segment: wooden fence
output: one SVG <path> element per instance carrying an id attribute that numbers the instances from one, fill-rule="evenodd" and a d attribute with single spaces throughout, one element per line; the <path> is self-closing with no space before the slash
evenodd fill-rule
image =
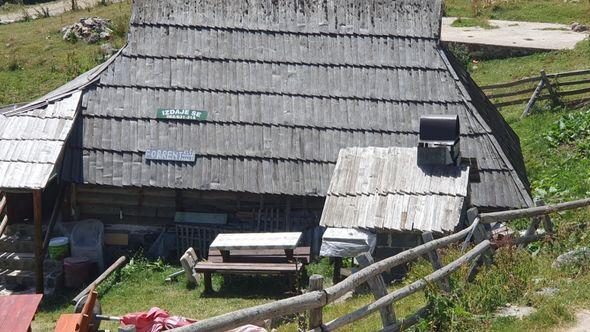
<path id="1" fill-rule="evenodd" d="M 308 313 L 308 331 L 332 331 L 364 318 L 379 311 L 384 331 L 398 331 L 415 324 L 428 313 L 428 306 L 422 308 L 415 313 L 402 319 L 396 319 L 393 304 L 402 299 L 426 288 L 428 284 L 435 283 L 445 290 L 446 277 L 463 265 L 471 263 L 469 277 L 473 276 L 480 262 L 490 263 L 494 248 L 502 243 L 492 243 L 491 235 L 483 225 L 495 222 L 504 222 L 516 219 L 534 217 L 525 236 L 513 240 L 510 244 L 521 245 L 537 240 L 545 235 L 534 234 L 542 219 L 547 234 L 551 234 L 553 226 L 548 214 L 559 211 L 583 207 L 590 205 L 590 198 L 545 207 L 542 201 L 536 201 L 537 207 L 518 210 L 479 214 L 474 207 L 467 212 L 469 226 L 458 232 L 435 240 L 430 236 L 425 236 L 424 244 L 377 262 L 373 262 L 369 254 L 358 255 L 357 260 L 363 268 L 339 283 L 327 288 L 323 289 L 323 277 L 316 275 L 310 276 L 310 290 L 304 294 L 257 306 L 243 309 L 203 320 L 191 325 L 171 330 L 179 332 L 212 331 L 226 331 L 243 325 L 300 313 Z M 381 274 L 399 265 L 413 261 L 428 254 L 435 271 L 422 279 L 388 293 Z M 323 321 L 323 307 L 335 301 L 348 292 L 366 283 L 368 284 L 374 296 L 375 301 L 352 312 L 328 322 Z M 473 240 L 475 246 L 450 264 L 441 267 L 437 254 L 437 249 L 445 247 L 463 240 L 463 252 L 467 243 Z"/>
<path id="2" fill-rule="evenodd" d="M 484 92 L 497 108 L 512 105 L 517 105 L 526 103 L 522 116 L 528 115 L 536 101 L 541 100 L 551 100 L 557 104 L 572 104 L 590 101 L 590 69 L 548 74 L 547 75 L 543 69 L 539 76 L 524 78 L 516 81 L 494 84 L 481 87 Z"/>

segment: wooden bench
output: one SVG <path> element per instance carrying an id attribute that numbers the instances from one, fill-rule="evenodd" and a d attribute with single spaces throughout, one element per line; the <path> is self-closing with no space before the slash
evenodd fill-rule
<path id="1" fill-rule="evenodd" d="M 291 289 L 295 291 L 296 280 L 304 264 L 310 263 L 310 247 L 296 247 L 302 233 L 258 233 L 234 234 L 219 234 L 210 247 L 208 261 L 196 263 L 193 269 L 195 273 L 202 273 L 204 277 L 205 292 L 212 292 L 212 273 L 229 274 L 264 275 L 283 275 L 289 278 Z"/>

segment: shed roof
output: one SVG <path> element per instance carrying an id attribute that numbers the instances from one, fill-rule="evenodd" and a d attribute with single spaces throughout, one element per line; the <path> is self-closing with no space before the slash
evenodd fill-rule
<path id="1" fill-rule="evenodd" d="M 448 232 L 453 231 L 459 222 L 468 193 L 469 177 L 469 170 L 468 166 L 417 165 L 417 148 L 401 148 L 397 147 L 383 148 L 367 147 L 365 148 L 347 148 L 340 151 L 322 214 L 320 225 L 332 227 L 379 229 L 399 231 L 419 231 Z"/>
<path id="2" fill-rule="evenodd" d="M 7 189 L 41 189 L 45 187 L 50 179 L 57 174 L 59 169 L 55 166 L 60 162 L 68 136 L 73 125 L 81 96 L 80 90 L 62 99 L 51 101 L 41 107 L 16 112 L 13 110 L 0 115 L 0 188 Z"/>
<path id="3" fill-rule="evenodd" d="M 473 186 L 473 201 L 477 206 L 497 209 L 530 205 L 527 180 L 518 139 L 503 119 L 439 43 L 441 1 L 405 0 L 398 1 L 356 0 L 315 1 L 230 0 L 139 0 L 134 2 L 128 45 L 85 92 L 82 105 L 82 120 L 72 142 L 64 177 L 76 182 L 120 186 L 142 186 L 280 194 L 325 196 L 340 148 L 355 146 L 417 146 L 419 117 L 426 114 L 458 114 L 461 122 L 462 156 L 476 159 L 482 182 Z M 195 162 L 148 161 L 143 157 L 146 149 L 191 150 L 197 155 Z M 204 110 L 208 112 L 208 120 L 197 122 L 156 118 L 157 108 Z"/>

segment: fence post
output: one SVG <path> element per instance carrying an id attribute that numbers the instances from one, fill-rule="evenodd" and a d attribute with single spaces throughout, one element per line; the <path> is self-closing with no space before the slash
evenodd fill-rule
<path id="1" fill-rule="evenodd" d="M 539 225 L 541 221 L 541 217 L 533 217 L 531 223 L 527 229 L 524 236 L 528 236 L 532 235 L 536 232 Z M 542 199 L 535 198 L 534 202 L 537 207 L 546 205 Z M 520 247 L 521 247 L 525 246 L 524 245 L 523 243 Z"/>
<path id="2" fill-rule="evenodd" d="M 373 278 L 370 278 L 367 282 L 374 296 L 375 300 L 377 300 L 387 295 L 388 294 L 387 290 L 386 285 L 381 274 Z M 396 321 L 395 313 L 391 305 L 388 305 L 380 310 L 382 324 L 384 328 L 395 323 Z M 357 261 L 362 268 L 364 268 L 374 263 L 373 257 L 368 253 L 364 253 L 356 257 Z"/>
<path id="3" fill-rule="evenodd" d="M 551 99 L 554 104 L 556 105 L 560 105 L 561 101 L 556 91 L 552 85 L 551 84 L 544 70 L 541 70 L 540 73 L 542 79 L 545 83 L 550 94 Z"/>
<path id="4" fill-rule="evenodd" d="M 474 261 L 470 267 L 467 279 L 468 281 L 472 281 L 475 277 L 479 266 L 481 266 L 483 262 L 487 265 L 492 265 L 492 259 L 493 251 L 491 248 L 481 254 L 480 258 Z M 483 224 L 480 223 L 476 225 L 473 234 L 473 240 L 475 244 L 478 244 L 485 240 L 491 238 L 491 234 L 485 228 Z M 475 222 L 478 217 L 478 212 L 477 208 L 471 208 L 467 211 L 467 215 L 468 225 L 471 226 Z"/>
<path id="5" fill-rule="evenodd" d="M 309 310 L 309 330 L 321 331 L 323 324 L 323 307 L 318 308 Z M 314 291 L 323 290 L 324 277 L 320 275 L 315 274 L 309 277 L 309 285 L 310 291 Z"/>
<path id="6" fill-rule="evenodd" d="M 531 97 L 531 98 L 527 104 L 524 111 L 521 116 L 521 119 L 528 115 L 529 115 L 530 112 L 533 106 L 545 85 L 545 81 L 542 77 L 541 79 Z"/>
<path id="7" fill-rule="evenodd" d="M 439 255 L 436 250 L 431 251 L 427 254 L 429 261 L 430 261 L 434 271 L 439 270 L 442 266 Z M 450 292 L 450 286 L 449 288 L 448 278 L 445 278 L 438 283 L 439 287 L 445 292 Z M 422 237 L 423 243 L 427 243 L 434 240 L 432 232 L 423 232 Z"/>

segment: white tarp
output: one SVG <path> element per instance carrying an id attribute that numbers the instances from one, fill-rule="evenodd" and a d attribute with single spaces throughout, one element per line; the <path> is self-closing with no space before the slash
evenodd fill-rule
<path id="1" fill-rule="evenodd" d="M 320 256 L 327 257 L 355 257 L 362 253 L 371 252 L 374 250 L 376 243 L 376 235 L 368 230 L 344 228 L 334 228 L 328 227 L 323 235 L 320 252 Z"/>

